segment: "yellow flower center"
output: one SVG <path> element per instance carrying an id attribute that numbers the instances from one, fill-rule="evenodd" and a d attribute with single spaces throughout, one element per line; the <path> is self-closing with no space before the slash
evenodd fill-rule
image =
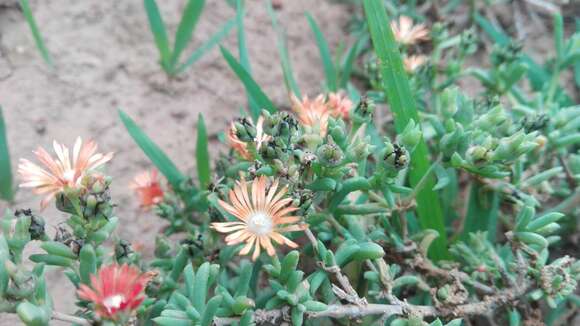
<path id="1" fill-rule="evenodd" d="M 256 212 L 248 218 L 247 222 L 247 226 L 248 230 L 258 236 L 265 235 L 269 234 L 272 230 L 273 224 L 271 217 L 267 214 L 263 212 Z"/>
<path id="2" fill-rule="evenodd" d="M 111 296 L 110 296 L 106 298 L 103 300 L 103 304 L 108 311 L 110 312 L 114 309 L 119 309 L 125 298 L 123 295 L 119 294 Z"/>

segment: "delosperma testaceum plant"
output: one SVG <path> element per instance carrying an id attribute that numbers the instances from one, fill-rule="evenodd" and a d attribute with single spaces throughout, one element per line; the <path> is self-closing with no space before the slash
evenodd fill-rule
<path id="1" fill-rule="evenodd" d="M 41 210 L 9 210 L 0 223 L 0 312 L 16 313 L 26 325 L 46 325 L 56 320 L 77 325 L 410 325 L 504 325 L 571 324 L 580 307 L 577 285 L 580 267 L 568 238 L 577 231 L 580 166 L 580 108 L 560 81 L 560 74 L 580 63 L 580 33 L 564 38 L 562 16 L 554 15 L 556 56 L 547 66 L 538 65 L 514 42 L 473 9 L 473 28 L 455 33 L 442 22 L 431 22 L 416 11 L 415 2 L 397 7 L 378 0 L 363 0 L 361 18 L 352 21 L 356 42 L 336 61 L 332 56 L 319 26 L 311 15 L 306 16 L 320 51 L 326 79 L 321 94 L 301 94 L 292 73 L 282 33 L 271 6 L 269 12 L 280 39 L 278 44 L 288 95 L 287 102 L 274 104 L 253 78 L 244 57 L 238 61 L 224 46 L 221 54 L 243 84 L 248 96 L 249 115 L 233 118 L 220 135 L 228 150 L 210 161 L 204 117 L 198 121 L 195 177 L 182 173 L 167 156 L 124 111 L 118 110 L 123 124 L 154 166 L 137 174 L 129 186 L 144 209 L 154 213 L 165 226 L 156 238 L 153 258 L 146 259 L 115 233 L 123 217 L 115 215 L 116 200 L 109 195 L 116 176 L 106 175 L 106 166 L 115 162 L 113 153 L 100 153 L 95 141 L 76 140 L 72 148 L 54 141 L 54 154 L 40 147 L 34 153 L 39 163 L 23 158 L 18 165 L 19 185 L 41 196 Z M 58 267 L 76 288 L 76 312 L 69 315 L 54 310 L 45 275 L 46 268 Z M 489 53 L 490 65 L 486 68 L 464 65 L 478 45 L 476 26 L 498 40 Z M 67 217 L 52 239 L 45 230 L 51 219 L 42 216 L 46 206 L 53 205 Z M 457 81 L 474 76 L 481 84 L 482 94 L 467 96 Z M 32 242 L 38 243 L 43 252 L 25 256 L 24 249 Z M 238 25 L 239 53 L 244 53 L 243 25 Z M 242 20 L 243 4 L 237 0 L 238 23 Z M 162 66 L 170 75 L 179 71 L 169 67 L 162 57 Z M 150 16 L 155 1 L 147 1 Z"/>

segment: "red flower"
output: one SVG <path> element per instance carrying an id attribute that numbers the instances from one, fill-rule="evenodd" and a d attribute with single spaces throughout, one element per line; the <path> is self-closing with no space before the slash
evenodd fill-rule
<path id="1" fill-rule="evenodd" d="M 152 273 L 142 273 L 135 267 L 124 264 L 124 265 L 113 264 L 107 266 L 101 267 L 98 272 L 98 276 L 91 275 L 91 287 L 81 284 L 77 292 L 78 296 L 82 299 L 92 301 L 95 305 L 95 310 L 98 316 L 104 319 L 113 320 L 117 320 L 120 314 L 130 314 L 141 304 L 144 299 L 142 295 L 145 287 L 152 277 Z"/>
<path id="2" fill-rule="evenodd" d="M 154 169 L 150 171 L 145 171 L 137 175 L 130 184 L 130 188 L 134 190 L 138 195 L 140 199 L 141 205 L 143 208 L 147 209 L 161 202 L 163 198 L 164 193 L 160 183 L 157 170 Z"/>

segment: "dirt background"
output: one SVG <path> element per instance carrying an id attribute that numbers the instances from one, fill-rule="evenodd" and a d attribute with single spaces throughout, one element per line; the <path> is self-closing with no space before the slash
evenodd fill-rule
<path id="1" fill-rule="evenodd" d="M 31 5 L 56 66 L 51 71 L 40 58 L 30 33 L 15 0 L 0 0 L 0 104 L 4 109 L 13 168 L 17 167 L 18 157 L 33 158 L 32 150 L 39 146 L 50 148 L 53 139 L 71 146 L 77 136 L 98 141 L 101 151 L 115 151 L 115 158 L 106 167 L 108 174 L 114 177 L 112 192 L 121 222 L 118 233 L 124 239 L 142 243 L 145 252 L 153 250 L 155 233 L 164 225 L 151 214 L 140 210 L 135 197 L 128 189 L 128 183 L 135 174 L 151 165 L 126 132 L 117 115 L 117 108 L 123 108 L 174 161 L 180 169 L 195 176 L 195 128 L 198 115 L 203 113 L 210 136 L 225 130 L 228 121 L 237 115 L 246 100 L 242 85 L 224 61 L 216 47 L 177 80 L 168 80 L 157 63 L 158 56 L 141 1 L 98 0 L 94 1 L 31 0 Z M 333 4 L 328 1 L 278 0 L 283 6 L 278 11 L 280 22 L 286 28 L 290 54 L 297 81 L 303 93 L 313 95 L 320 92 L 323 72 L 314 39 L 303 14 L 308 10 L 315 17 L 333 49 L 349 37 L 346 28 L 353 9 L 346 5 Z M 273 31 L 264 1 L 247 1 L 246 34 L 254 77 L 276 104 L 288 105 Z M 524 16 L 524 24 L 514 27 L 512 11 L 508 8 L 496 10 L 496 17 L 503 26 L 513 28 L 526 42 L 526 49 L 536 59 L 552 54 L 550 19 Z M 185 55 L 216 32 L 224 22 L 236 14 L 223 0 L 208 0 L 190 48 Z M 67 313 L 74 312 L 74 289 L 64 275 L 57 270 L 51 270 L 48 275 L 56 310 Z M 159 1 L 166 24 L 174 31 L 185 1 Z M 0 211 L 7 207 L 38 209 L 40 198 L 23 189 L 18 192 L 13 205 L 0 202 Z M 50 207 L 42 213 L 49 225 L 48 232 L 54 234 L 54 227 L 65 220 L 65 216 Z M 472 96 L 480 90 L 475 81 L 466 79 L 461 88 Z M 0 314 L 0 326 L 21 324 L 16 317 Z M 223 44 L 235 54 L 237 47 L 234 31 Z M 214 138 L 211 148 L 213 156 L 224 148 Z M 569 15 L 571 9 L 580 15 L 580 8 L 573 7 L 563 11 Z M 463 20 L 459 12 L 456 17 L 444 17 L 451 20 Z M 480 56 L 472 60 L 480 65 Z"/>
<path id="2" fill-rule="evenodd" d="M 162 225 L 152 214 L 140 211 L 134 196 L 127 187 L 134 174 L 151 165 L 126 132 L 117 115 L 117 108 L 123 108 L 167 153 L 181 169 L 194 175 L 195 127 L 198 115 L 204 115 L 210 135 L 221 132 L 246 102 L 242 85 L 227 65 L 216 48 L 199 61 L 179 80 L 168 81 L 157 64 L 158 56 L 141 1 L 100 0 L 96 1 L 31 1 L 31 5 L 46 42 L 55 62 L 55 71 L 50 71 L 40 58 L 27 25 L 13 1 L 0 0 L 0 17 L 0 104 L 4 109 L 13 168 L 20 157 L 32 158 L 32 152 L 38 145 L 49 149 L 53 139 L 71 146 L 77 136 L 98 141 L 101 151 L 115 151 L 115 157 L 106 167 L 107 173 L 114 177 L 111 194 L 118 205 L 117 214 L 122 218 L 118 233 L 124 238 L 143 243 L 146 251 L 153 248 L 154 235 Z M 280 23 L 287 29 L 290 54 L 298 82 L 304 93 L 314 94 L 319 92 L 323 74 L 315 42 L 304 17 L 304 11 L 312 12 L 333 48 L 348 34 L 341 32 L 349 18 L 348 7 L 323 1 L 293 0 L 284 2 L 279 12 Z M 273 32 L 264 1 L 248 1 L 245 25 L 251 63 L 255 78 L 276 103 L 288 105 Z M 191 49 L 208 39 L 227 20 L 235 16 L 235 11 L 223 0 L 209 0 L 194 35 Z M 75 308 L 73 290 L 65 276 L 57 271 L 51 271 L 48 278 L 57 311 L 70 312 Z M 174 30 L 179 21 L 184 1 L 159 1 L 165 22 Z M 9 207 L 38 209 L 40 198 L 23 189 L 17 193 L 15 203 Z M 49 225 L 48 230 L 52 234 L 56 225 L 65 220 L 65 216 L 50 208 L 42 213 Z M 223 44 L 233 52 L 237 52 L 235 30 Z M 0 314 L 0 325 L 19 324 L 19 319 Z M 214 140 L 213 154 L 222 149 Z M 6 207 L 6 203 L 0 203 L 0 211 Z"/>

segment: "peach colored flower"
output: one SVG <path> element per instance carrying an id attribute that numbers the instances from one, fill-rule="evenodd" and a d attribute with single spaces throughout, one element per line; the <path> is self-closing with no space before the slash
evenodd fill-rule
<path id="1" fill-rule="evenodd" d="M 228 141 L 233 150 L 237 152 L 241 157 L 247 160 L 252 160 L 253 158 L 251 153 L 249 152 L 247 143 L 242 141 L 237 137 L 236 132 L 236 128 L 234 122 L 232 122 L 228 131 L 227 135 Z M 260 116 L 256 124 L 256 136 L 254 140 L 255 145 L 257 150 L 259 150 L 263 144 L 270 140 L 271 136 L 265 134 L 263 128 L 264 118 Z"/>
<path id="2" fill-rule="evenodd" d="M 281 234 L 283 232 L 291 232 L 304 230 L 307 226 L 306 224 L 294 224 L 302 218 L 289 214 L 299 209 L 291 206 L 292 198 L 283 198 L 287 191 L 287 186 L 278 191 L 279 182 L 277 178 L 268 188 L 266 176 L 260 176 L 249 184 L 244 180 L 238 181 L 234 189 L 229 191 L 230 204 L 219 199 L 219 204 L 229 213 L 235 216 L 240 221 L 232 222 L 222 222 L 212 223 L 211 227 L 221 233 L 230 233 L 225 239 L 227 245 L 236 245 L 243 242 L 247 243 L 239 253 L 243 255 L 249 254 L 254 247 L 252 260 L 256 261 L 263 247 L 271 257 L 276 254 L 271 239 L 281 245 L 285 244 L 293 248 L 299 246 Z"/>
<path id="3" fill-rule="evenodd" d="M 159 178 L 158 171 L 155 169 L 151 169 L 153 170 L 144 171 L 135 176 L 129 186 L 133 190 L 138 194 L 142 207 L 147 209 L 161 202 L 163 198 L 164 193 L 160 183 Z"/>
<path id="4" fill-rule="evenodd" d="M 407 72 L 411 73 L 415 71 L 421 66 L 426 63 L 427 59 L 427 57 L 423 55 L 413 55 L 411 56 L 405 57 L 403 61 L 404 65 L 405 68 Z"/>
<path id="5" fill-rule="evenodd" d="M 113 156 L 112 152 L 106 154 L 96 153 L 98 146 L 94 141 L 90 141 L 83 144 L 82 140 L 79 136 L 75 143 L 72 154 L 72 161 L 67 147 L 54 141 L 53 146 L 57 158 L 53 159 L 49 153 L 41 147 L 33 152 L 48 171 L 26 159 L 21 159 L 18 168 L 18 172 L 23 181 L 19 187 L 33 188 L 33 192 L 37 194 L 46 194 L 45 198 L 41 201 L 41 208 L 45 208 L 53 197 L 58 193 L 63 191 L 68 188 L 78 188 L 84 176 L 89 174 L 96 168 L 111 160 Z"/>
<path id="6" fill-rule="evenodd" d="M 352 101 L 346 96 L 339 93 L 329 93 L 327 103 L 327 105 L 329 108 L 332 116 L 336 118 L 341 118 L 345 120 L 349 120 L 349 115 L 353 105 Z"/>
<path id="7" fill-rule="evenodd" d="M 393 32 L 396 41 L 400 43 L 405 45 L 409 45 L 414 44 L 421 41 L 429 40 L 429 30 L 424 24 L 420 24 L 414 25 L 413 21 L 410 17 L 406 16 L 400 16 L 398 21 L 391 21 L 390 26 Z"/>
<path id="8" fill-rule="evenodd" d="M 109 320 L 117 320 L 120 314 L 125 314 L 130 315 L 133 311 L 137 309 L 144 299 L 143 292 L 147 284 L 155 274 L 153 272 L 143 273 L 135 267 L 124 264 L 120 266 L 116 263 L 111 265 L 101 267 L 98 272 L 98 276 L 91 275 L 91 283 L 90 287 L 84 284 L 80 285 L 77 294 L 81 299 L 91 301 L 95 304 L 95 311 L 101 318 Z"/>
<path id="9" fill-rule="evenodd" d="M 294 94 L 290 94 L 290 99 L 292 103 L 292 110 L 296 113 L 299 120 L 302 124 L 319 130 L 321 136 L 326 135 L 328 124 L 328 120 L 331 114 L 331 112 L 326 103 L 323 95 L 319 95 L 314 100 L 310 100 L 306 95 L 301 102 Z"/>

